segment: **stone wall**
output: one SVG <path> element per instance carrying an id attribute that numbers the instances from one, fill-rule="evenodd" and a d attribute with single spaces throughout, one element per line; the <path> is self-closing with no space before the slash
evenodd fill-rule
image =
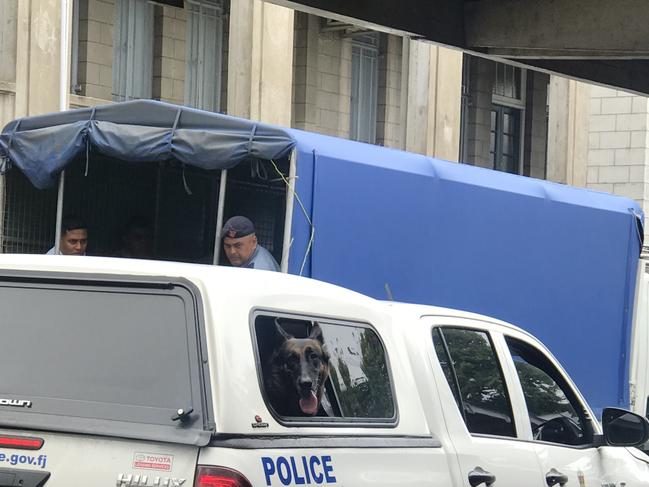
<path id="1" fill-rule="evenodd" d="M 469 70 L 469 91 L 470 95 L 468 111 L 468 122 L 466 126 L 466 162 L 482 167 L 493 168 L 493 163 L 490 153 L 490 134 L 491 126 L 490 115 L 492 103 L 492 88 L 495 70 L 495 63 L 477 58 L 471 58 Z"/>
<path id="2" fill-rule="evenodd" d="M 587 187 L 633 198 L 643 204 L 647 193 L 645 178 L 648 147 L 647 139 L 648 119 L 649 114 L 647 98 L 636 96 L 622 91 L 594 86 L 591 90 L 590 107 L 590 125 L 588 158 Z"/>
<path id="3" fill-rule="evenodd" d="M 114 0 L 79 0 L 78 55 L 77 83 L 78 87 L 76 91 L 78 95 L 107 100 L 112 100 L 112 73 L 113 51 L 113 24 L 115 13 L 115 7 Z"/>
<path id="4" fill-rule="evenodd" d="M 350 123 L 351 70 L 351 38 L 344 38 L 342 31 L 330 32 L 320 32 L 321 18 L 297 12 L 295 17 L 294 52 L 294 62 L 292 123 L 294 127 L 340 137 L 349 137 Z"/>
<path id="5" fill-rule="evenodd" d="M 186 68 L 185 64 L 186 52 L 186 17 L 185 10 L 175 7 L 165 6 L 156 9 L 154 24 L 154 51 L 153 74 L 153 98 L 177 104 L 183 104 L 185 99 L 185 78 Z"/>

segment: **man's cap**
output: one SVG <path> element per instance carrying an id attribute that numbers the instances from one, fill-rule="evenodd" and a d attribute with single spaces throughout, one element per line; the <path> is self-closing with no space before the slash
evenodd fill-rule
<path id="1" fill-rule="evenodd" d="M 255 233 L 255 229 L 251 220 L 243 216 L 234 216 L 227 220 L 223 227 L 221 234 L 221 238 L 227 237 L 232 238 L 241 238 Z"/>

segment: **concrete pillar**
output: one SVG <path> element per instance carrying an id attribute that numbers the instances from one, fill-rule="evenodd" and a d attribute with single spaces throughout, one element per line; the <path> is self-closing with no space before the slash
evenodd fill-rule
<path id="1" fill-rule="evenodd" d="M 549 75 L 533 71 L 527 71 L 526 78 L 526 91 L 525 132 L 523 142 L 525 148 L 523 174 L 534 178 L 545 179 L 546 173 L 547 121 L 547 88 L 549 81 Z"/>
<path id="2" fill-rule="evenodd" d="M 462 58 L 462 52 L 435 46 L 436 58 L 434 83 L 431 83 L 431 95 L 433 99 L 429 105 L 431 116 L 434 121 L 432 136 L 429 140 L 427 154 L 446 160 L 457 162 L 459 158 L 461 115 Z"/>
<path id="3" fill-rule="evenodd" d="M 547 163 L 547 180 L 578 186 L 585 187 L 588 162 L 588 134 L 590 85 L 552 75 L 550 82 L 549 98 L 548 146 Z"/>
<path id="4" fill-rule="evenodd" d="M 258 0 L 236 0 L 231 3 L 230 16 L 228 70 L 228 93 L 227 110 L 229 114 L 286 126 L 291 124 L 294 12 L 290 9 Z"/>
<path id="5" fill-rule="evenodd" d="M 406 128 L 405 133 L 405 150 L 425 154 L 427 149 L 428 127 L 428 120 L 429 112 L 428 108 L 431 59 L 431 46 L 420 41 L 409 41 L 408 52 L 407 85 L 407 100 L 406 109 L 403 115 L 403 122 Z"/>
<path id="6" fill-rule="evenodd" d="M 406 126 L 406 150 L 417 152 L 454 161 L 458 161 L 459 151 L 462 67 L 462 54 L 458 51 L 454 51 L 418 41 L 410 41 L 408 50 L 407 97 L 406 113 L 404 119 Z"/>
<path id="7" fill-rule="evenodd" d="M 60 50 L 61 20 L 62 13 L 60 0 L 19 0 L 18 5 L 18 24 L 16 44 L 16 116 L 34 115 L 59 110 L 60 103 L 59 96 L 61 54 Z"/>
<path id="8" fill-rule="evenodd" d="M 18 4 L 17 0 L 6 0 L 0 3 L 0 129 L 7 123 L 14 118 L 15 91 L 16 71 L 16 56 L 17 18 Z"/>
<path id="9" fill-rule="evenodd" d="M 469 60 L 469 88 L 470 98 L 466 111 L 467 118 L 465 144 L 466 161 L 476 166 L 493 169 L 493 158 L 490 153 L 491 121 L 491 113 L 496 63 L 492 61 L 472 56 Z"/>

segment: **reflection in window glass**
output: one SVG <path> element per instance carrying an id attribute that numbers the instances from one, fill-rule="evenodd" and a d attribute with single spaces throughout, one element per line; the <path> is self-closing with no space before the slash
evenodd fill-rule
<path id="1" fill-rule="evenodd" d="M 449 353 L 451 374 L 446 375 L 450 388 L 459 387 L 459 399 L 468 430 L 472 433 L 506 436 L 515 436 L 515 432 L 511 407 L 497 357 L 487 333 L 473 330 L 453 328 L 439 328 L 439 335 Z M 445 355 L 440 355 L 440 347 L 435 348 L 440 361 L 447 360 Z"/>
<path id="2" fill-rule="evenodd" d="M 459 393 L 456 378 L 452 369 L 451 363 L 446 346 L 442 337 L 440 328 L 433 331 L 433 340 L 434 348 L 447 381 L 452 391 L 455 400 L 458 407 L 462 410 L 462 404 Z"/>
<path id="3" fill-rule="evenodd" d="M 507 337 L 507 342 L 517 371 L 526 402 L 534 439 L 544 441 L 569 445 L 587 444 L 590 440 L 586 437 L 582 420 L 571 403 L 564 391 L 552 376 L 561 377 L 554 367 L 541 353 L 524 343 Z"/>
<path id="4" fill-rule="evenodd" d="M 273 316 L 258 316 L 255 321 L 259 357 L 262 371 L 265 394 L 273 410 L 281 416 L 301 418 L 317 417 L 321 421 L 327 418 L 338 418 L 372 420 L 392 420 L 395 415 L 391 384 L 384 349 L 376 333 L 371 329 L 362 326 L 322 322 Z"/>

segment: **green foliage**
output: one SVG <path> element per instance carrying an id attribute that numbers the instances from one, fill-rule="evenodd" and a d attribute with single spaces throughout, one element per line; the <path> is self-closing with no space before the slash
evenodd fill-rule
<path id="1" fill-rule="evenodd" d="M 443 331 L 451 356 L 452 361 L 460 387 L 460 394 L 464 402 L 474 406 L 482 407 L 494 411 L 510 411 L 504 385 L 495 354 L 485 333 L 468 330 L 463 330 L 448 328 Z"/>
<path id="2" fill-rule="evenodd" d="M 382 418 L 391 417 L 394 413 L 392 394 L 387 366 L 382 345 L 373 331 L 369 330 L 362 330 L 360 336 L 361 370 L 363 375 L 352 381 L 350 372 L 346 363 L 337 356 L 336 365 L 332 369 L 332 377 L 336 386 L 341 408 L 345 417 Z M 344 388 L 340 386 L 339 378 L 342 382 Z"/>
<path id="3" fill-rule="evenodd" d="M 541 370 L 514 356 L 515 364 L 524 394 L 528 410 L 531 416 L 543 416 L 560 414 L 575 417 L 577 416 L 562 390 L 558 386 L 554 380 Z"/>

